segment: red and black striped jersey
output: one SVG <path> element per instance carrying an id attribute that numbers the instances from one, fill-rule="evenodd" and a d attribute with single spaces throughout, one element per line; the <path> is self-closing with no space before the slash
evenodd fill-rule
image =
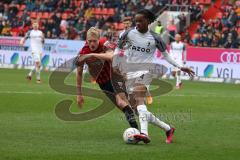
<path id="1" fill-rule="evenodd" d="M 88 66 L 89 71 L 91 75 L 96 81 L 99 84 L 103 84 L 109 81 L 111 76 L 111 62 L 107 61 L 100 60 L 96 58 L 90 58 L 85 61 Z M 80 56 L 92 53 L 100 53 L 104 52 L 108 49 L 110 48 L 113 49 L 110 44 L 107 40 L 106 38 L 100 38 L 99 42 L 99 46 L 98 47 L 95 51 L 91 51 L 87 43 L 86 41 L 86 43 L 83 48 L 82 48 L 80 52 Z"/>

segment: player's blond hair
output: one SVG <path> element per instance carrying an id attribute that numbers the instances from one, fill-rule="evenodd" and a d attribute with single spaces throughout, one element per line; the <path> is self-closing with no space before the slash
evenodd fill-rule
<path id="1" fill-rule="evenodd" d="M 87 39 L 89 37 L 93 37 L 100 38 L 100 33 L 99 29 L 98 29 L 95 27 L 91 27 L 87 32 Z"/>

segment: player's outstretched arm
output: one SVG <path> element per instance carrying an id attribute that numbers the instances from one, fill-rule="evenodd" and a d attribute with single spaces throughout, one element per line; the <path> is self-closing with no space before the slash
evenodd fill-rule
<path id="1" fill-rule="evenodd" d="M 166 60 L 171 64 L 176 67 L 180 68 L 181 71 L 185 72 L 192 78 L 195 74 L 196 73 L 189 68 L 185 67 L 183 67 L 181 66 L 174 61 L 169 55 L 166 49 L 165 51 L 161 53 L 163 54 L 165 60 Z"/>
<path id="2" fill-rule="evenodd" d="M 91 54 L 93 58 L 94 57 L 102 60 L 112 61 L 113 55 L 113 51 L 109 51 L 105 53 L 93 53 Z"/>
<path id="3" fill-rule="evenodd" d="M 94 53 L 83 55 L 78 58 L 78 62 L 80 63 L 84 63 L 82 62 L 86 61 L 86 59 L 95 57 L 96 58 L 103 60 L 112 61 L 113 55 L 113 51 L 107 51 L 109 52 L 98 53 Z"/>
<path id="4" fill-rule="evenodd" d="M 168 63 L 169 63 L 176 67 L 180 68 L 183 66 L 181 66 L 172 59 L 167 50 L 166 50 L 162 52 L 163 56 L 166 61 L 168 61 Z"/>
<path id="5" fill-rule="evenodd" d="M 82 77 L 83 69 L 83 65 L 81 65 L 77 67 L 76 78 L 77 94 L 77 103 L 79 107 L 83 107 L 82 106 L 84 102 L 84 98 L 82 92 Z"/>

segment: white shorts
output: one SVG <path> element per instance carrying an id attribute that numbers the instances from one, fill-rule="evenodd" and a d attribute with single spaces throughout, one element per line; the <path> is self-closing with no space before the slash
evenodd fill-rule
<path id="1" fill-rule="evenodd" d="M 126 86 L 127 91 L 129 94 L 132 93 L 133 90 L 137 83 L 138 84 L 142 84 L 146 86 L 147 90 L 149 90 L 149 87 L 152 81 L 153 76 L 152 75 L 152 74 L 144 72 L 143 71 L 141 75 L 141 71 L 139 71 L 134 75 L 138 75 L 137 76 L 128 78 L 125 84 Z"/>
<path id="2" fill-rule="evenodd" d="M 34 62 L 41 62 L 42 56 L 42 54 L 40 54 L 32 53 L 32 57 Z"/>
<path id="3" fill-rule="evenodd" d="M 183 60 L 178 58 L 173 58 L 176 63 L 181 66 L 183 66 Z M 175 67 L 174 66 L 173 71 L 177 71 L 176 72 L 181 70 L 177 67 Z"/>

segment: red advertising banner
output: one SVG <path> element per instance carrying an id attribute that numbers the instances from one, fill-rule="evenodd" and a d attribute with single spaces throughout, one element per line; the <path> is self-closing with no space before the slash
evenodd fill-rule
<path id="1" fill-rule="evenodd" d="M 231 49 L 213 48 L 205 48 L 191 47 L 187 47 L 187 61 L 204 62 L 222 63 L 233 64 L 240 64 L 240 49 Z M 158 51 L 157 53 L 157 57 L 160 57 L 161 55 Z"/>
<path id="2" fill-rule="evenodd" d="M 238 49 L 228 49 L 210 48 L 203 48 L 187 47 L 187 60 L 189 61 L 206 62 L 224 63 L 239 63 L 240 65 L 240 50 Z"/>

